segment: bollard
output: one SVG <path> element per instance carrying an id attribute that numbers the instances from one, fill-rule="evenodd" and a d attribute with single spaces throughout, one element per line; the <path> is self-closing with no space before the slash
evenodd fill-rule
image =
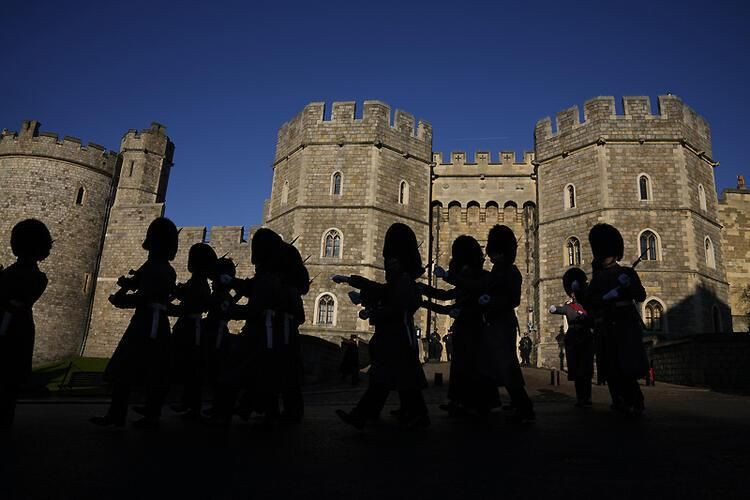
<path id="1" fill-rule="evenodd" d="M 440 372 L 436 372 L 434 376 L 434 386 L 438 387 L 443 385 L 443 374 Z"/>
<path id="2" fill-rule="evenodd" d="M 557 371 L 556 374 L 556 385 L 559 386 L 560 386 L 560 371 Z"/>
<path id="3" fill-rule="evenodd" d="M 551 369 L 550 374 L 550 385 L 555 385 L 555 369 Z"/>

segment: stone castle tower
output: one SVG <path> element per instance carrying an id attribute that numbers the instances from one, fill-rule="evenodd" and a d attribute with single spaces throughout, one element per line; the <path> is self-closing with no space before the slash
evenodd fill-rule
<path id="1" fill-rule="evenodd" d="M 496 224 L 505 224 L 513 230 L 518 240 L 518 251 L 516 264 L 523 276 L 523 290 L 521 303 L 517 312 L 521 332 L 528 332 L 535 337 L 536 327 L 534 311 L 533 288 L 536 277 L 536 186 L 534 175 L 533 152 L 525 152 L 521 161 L 516 161 L 516 152 L 504 151 L 499 153 L 499 161 L 493 163 L 490 152 L 476 152 L 471 163 L 464 152 L 453 152 L 447 160 L 441 153 L 433 153 L 435 179 L 432 198 L 432 222 L 433 254 L 438 265 L 447 268 L 451 255 L 451 246 L 456 237 L 465 234 L 474 236 L 484 248 L 489 229 Z M 452 320 L 445 316 L 435 316 L 436 320 L 429 331 L 437 330 L 441 336 L 447 332 Z M 488 268 L 492 264 L 487 260 L 485 264 Z M 439 286 L 446 284 L 438 279 Z"/>
<path id="2" fill-rule="evenodd" d="M 86 329 L 99 256 L 118 167 L 118 155 L 96 144 L 83 145 L 79 139 L 67 136 L 61 141 L 55 133 L 40 132 L 40 123 L 36 121 L 25 121 L 19 133 L 3 130 L 0 140 L 0 264 L 9 265 L 15 261 L 10 248 L 10 231 L 17 222 L 32 216 L 47 223 L 54 241 L 52 254 L 40 266 L 49 278 L 48 288 L 34 308 L 36 325 L 35 361 L 42 362 L 54 360 L 79 352 Z"/>
<path id="3" fill-rule="evenodd" d="M 97 279 L 90 323 L 86 340 L 84 354 L 90 356 L 110 356 L 128 324 L 132 312 L 113 308 L 107 299 L 109 295 L 115 291 L 117 278 L 132 269 L 136 269 L 145 261 L 146 253 L 141 247 L 148 225 L 155 218 L 164 215 L 166 188 L 173 160 L 174 146 L 166 135 L 165 127 L 155 122 L 150 128 L 141 131 L 131 130 L 124 135 L 121 142 L 121 165 L 114 202 L 110 211 Z"/>
<path id="4" fill-rule="evenodd" d="M 650 296 L 641 306 L 645 327 L 653 333 L 684 332 L 701 333 L 731 331 L 727 283 L 723 257 L 721 225 L 718 219 L 716 190 L 714 182 L 710 129 L 706 121 L 675 96 L 660 96 L 658 114 L 652 114 L 648 97 L 623 97 L 624 115 L 616 115 L 613 97 L 598 97 L 585 102 L 583 122 L 576 106 L 557 114 L 555 132 L 549 118 L 538 121 L 535 132 L 535 144 L 539 209 L 539 240 L 538 322 L 540 326 L 539 361 L 548 365 L 557 358 L 558 348 L 553 336 L 559 327 L 560 317 L 544 314 L 549 305 L 559 303 L 564 297 L 560 280 L 569 265 L 580 265 L 589 272 L 592 258 L 587 238 L 589 229 L 598 222 L 608 222 L 619 228 L 625 240 L 625 264 L 632 262 L 645 250 L 647 255 L 637 269 Z"/>
<path id="5" fill-rule="evenodd" d="M 431 125 L 397 109 L 392 125 L 390 106 L 377 101 L 365 101 L 361 118 L 356 117 L 355 102 L 333 102 L 331 117 L 326 116 L 324 103 L 312 103 L 280 128 L 275 157 L 271 200 L 267 205 L 264 224 L 278 232 L 288 241 L 294 240 L 303 257 L 309 257 L 307 264 L 313 283 L 305 301 L 307 320 L 301 331 L 337 341 L 344 335 L 370 333 L 370 327 L 356 316 L 359 310 L 347 297 L 348 287 L 334 284 L 329 277 L 335 274 L 358 274 L 377 280 L 384 280 L 382 250 L 385 232 L 392 223 L 403 222 L 415 230 L 426 265 L 429 246 L 429 196 L 432 135 Z"/>
<path id="6" fill-rule="evenodd" d="M 521 334 L 529 332 L 537 344 L 536 364 L 557 367 L 559 350 L 555 337 L 561 327 L 559 317 L 545 313 L 549 305 L 565 300 L 560 277 L 573 264 L 590 272 L 591 256 L 586 234 L 592 225 L 603 220 L 619 227 L 625 238 L 626 265 L 645 250 L 645 259 L 638 268 L 650 297 L 639 307 L 649 334 L 669 337 L 723 331 L 747 329 L 742 291 L 750 282 L 749 192 L 742 183 L 717 200 L 709 124 L 675 96 L 660 96 L 658 113 L 652 114 L 648 97 L 624 97 L 624 115 L 616 115 L 613 97 L 598 97 L 585 102 L 582 120 L 576 106 L 558 114 L 554 132 L 549 117 L 537 123 L 534 149 L 517 160 L 515 153 L 503 151 L 495 162 L 489 152 L 476 152 L 471 163 L 464 152 L 454 152 L 447 158 L 432 151 L 432 127 L 409 114 L 377 101 L 365 101 L 360 117 L 353 102 L 334 102 L 329 116 L 323 103 L 312 103 L 280 128 L 274 161 L 272 193 L 263 210 L 263 223 L 299 247 L 314 280 L 305 302 L 307 320 L 302 332 L 335 342 L 354 333 L 367 338 L 370 328 L 347 298 L 348 288 L 329 281 L 332 274 L 356 273 L 378 280 L 384 279 L 381 252 L 385 231 L 393 222 L 405 222 L 416 232 L 425 264 L 448 265 L 452 240 L 464 233 L 483 243 L 492 224 L 510 225 L 519 240 L 518 265 L 524 279 L 523 299 L 517 312 Z M 49 276 L 49 288 L 35 308 L 37 326 L 36 363 L 82 352 L 90 356 L 110 356 L 127 325 L 130 315 L 111 306 L 107 300 L 119 276 L 140 265 L 147 255 L 140 247 L 149 222 L 164 213 L 166 190 L 175 149 L 162 124 L 124 134 L 119 154 L 74 138 L 40 132 L 38 122 L 28 121 L 18 133 L 3 131 L 0 141 L 0 264 L 11 264 L 10 228 L 23 218 L 36 217 L 47 223 L 56 241 L 51 256 L 40 266 Z M 181 227 L 179 252 L 173 264 L 180 281 L 187 279 L 187 252 L 194 242 L 209 242 L 220 255 L 227 254 L 237 262 L 239 276 L 252 275 L 249 241 L 253 233 L 240 226 Z M 424 312 L 419 319 L 423 332 L 429 327 L 445 335 L 451 320 L 442 316 L 428 326 Z"/>

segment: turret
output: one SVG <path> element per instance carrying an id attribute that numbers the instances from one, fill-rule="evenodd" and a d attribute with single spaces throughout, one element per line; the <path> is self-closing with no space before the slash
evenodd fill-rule
<path id="1" fill-rule="evenodd" d="M 166 195 L 166 189 L 173 159 L 174 145 L 166 135 L 166 127 L 155 122 L 149 128 L 141 131 L 131 130 L 124 135 L 121 142 L 121 167 L 116 200 L 117 205 L 129 205 L 145 203 L 163 203 Z"/>

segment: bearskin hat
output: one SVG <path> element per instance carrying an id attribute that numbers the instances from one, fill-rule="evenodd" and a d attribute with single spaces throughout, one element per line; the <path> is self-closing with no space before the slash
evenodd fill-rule
<path id="1" fill-rule="evenodd" d="M 236 277 L 236 266 L 232 259 L 225 256 L 217 259 L 214 264 L 213 269 L 212 279 L 215 279 L 222 275 L 228 275 L 232 277 Z"/>
<path id="2" fill-rule="evenodd" d="M 253 234 L 251 245 L 251 263 L 257 266 L 260 265 L 262 266 L 267 265 L 274 267 L 280 262 L 279 258 L 283 243 L 282 239 L 277 233 L 270 229 L 266 228 L 260 228 Z"/>
<path id="3" fill-rule="evenodd" d="M 600 261 L 608 257 L 614 257 L 617 261 L 622 260 L 624 253 L 624 242 L 621 234 L 614 226 L 604 223 L 600 223 L 593 226 L 590 231 L 588 237 L 595 261 Z"/>
<path id="4" fill-rule="evenodd" d="M 383 250 L 383 257 L 385 261 L 394 258 L 399 260 L 407 273 L 415 280 L 424 273 L 424 269 L 419 251 L 415 233 L 410 227 L 402 223 L 394 223 L 387 231 L 385 236 Z"/>
<path id="5" fill-rule="evenodd" d="M 515 262 L 517 251 L 517 241 L 513 232 L 508 226 L 502 225 L 495 225 L 489 231 L 486 249 L 488 255 L 495 253 L 503 255 L 507 264 L 511 264 Z"/>
<path id="6" fill-rule="evenodd" d="M 452 245 L 451 256 L 451 260 L 449 266 L 450 272 L 459 272 L 464 266 L 468 266 L 474 270 L 482 268 L 484 261 L 484 257 L 481 246 L 475 238 L 467 235 L 461 235 L 455 239 Z"/>
<path id="7" fill-rule="evenodd" d="M 585 287 L 587 283 L 587 276 L 585 272 L 581 269 L 577 267 L 572 267 L 565 272 L 562 279 L 563 281 L 563 286 L 566 294 L 571 295 L 574 291 L 572 287 L 573 283 L 577 281 L 581 289 Z"/>
<path id="8" fill-rule="evenodd" d="M 176 255 L 178 247 L 178 231 L 174 223 L 169 219 L 165 217 L 159 217 L 152 221 L 147 230 L 146 237 L 142 245 L 142 249 L 153 252 L 163 253 L 170 261 L 174 259 Z"/>
<path id="9" fill-rule="evenodd" d="M 20 222 L 13 227 L 11 234 L 11 247 L 13 254 L 17 257 L 32 257 L 39 261 L 43 260 L 48 257 L 52 246 L 52 240 L 50 232 L 44 223 L 36 219 L 27 219 Z"/>
<path id="10" fill-rule="evenodd" d="M 205 243 L 196 243 L 190 247 L 188 258 L 188 270 L 192 273 L 208 273 L 213 269 L 217 260 L 217 255 L 211 246 Z"/>
<path id="11" fill-rule="evenodd" d="M 282 255 L 284 279 L 286 282 L 293 286 L 299 291 L 302 296 L 309 292 L 310 282 L 308 271 L 298 250 L 295 246 L 289 243 L 284 243 L 282 249 Z"/>

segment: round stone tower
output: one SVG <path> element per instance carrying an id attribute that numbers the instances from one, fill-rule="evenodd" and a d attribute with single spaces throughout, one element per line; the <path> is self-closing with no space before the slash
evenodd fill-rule
<path id="1" fill-rule="evenodd" d="M 12 227 L 21 220 L 32 217 L 42 220 L 50 229 L 54 242 L 51 254 L 40 266 L 50 280 L 47 289 L 34 308 L 36 335 L 34 358 L 35 363 L 51 361 L 79 352 L 86 327 L 98 260 L 118 163 L 118 155 L 92 143 L 84 147 L 79 139 L 69 137 L 59 140 L 56 134 L 39 132 L 40 124 L 36 121 L 25 121 L 19 133 L 3 131 L 0 139 L 0 264 L 9 265 L 15 260 L 10 247 L 10 235 Z"/>
<path id="2" fill-rule="evenodd" d="M 416 233 L 426 266 L 429 243 L 429 196 L 432 134 L 431 125 L 422 121 L 416 123 L 413 115 L 397 110 L 392 126 L 390 106 L 377 101 L 365 101 L 361 118 L 356 118 L 354 102 L 334 102 L 330 118 L 326 116 L 324 103 L 312 103 L 280 129 L 276 151 L 271 198 L 265 209 L 265 225 L 277 231 L 288 241 L 295 239 L 313 280 L 309 294 L 305 298 L 306 321 L 302 331 L 338 342 L 341 337 L 369 332 L 369 325 L 357 317 L 358 309 L 347 298 L 348 287 L 334 284 L 329 277 L 334 274 L 358 274 L 378 280 L 384 280 L 382 249 L 385 232 L 392 223 L 401 222 L 410 226 Z"/>
<path id="3" fill-rule="evenodd" d="M 710 128 L 706 121 L 675 96 L 659 96 L 659 114 L 652 114 L 648 97 L 623 97 L 624 115 L 616 115 L 614 97 L 598 97 L 585 102 L 583 122 L 576 106 L 558 113 L 554 133 L 550 118 L 538 121 L 535 131 L 535 149 L 538 193 L 539 225 L 538 234 L 539 276 L 538 280 L 540 340 L 538 353 L 540 364 L 550 366 L 558 364 L 559 348 L 554 336 L 559 332 L 561 317 L 545 314 L 549 305 L 561 303 L 565 298 L 561 283 L 561 276 L 570 265 L 578 265 L 590 273 L 592 257 L 587 237 L 589 229 L 598 222 L 608 222 L 619 228 L 625 240 L 624 265 L 631 265 L 645 249 L 645 260 L 637 267 L 649 297 L 639 306 L 648 334 L 671 336 L 732 330 L 728 305 L 728 286 L 722 260 L 721 229 L 717 215 L 717 200 L 713 169 L 717 164 L 712 160 Z"/>

